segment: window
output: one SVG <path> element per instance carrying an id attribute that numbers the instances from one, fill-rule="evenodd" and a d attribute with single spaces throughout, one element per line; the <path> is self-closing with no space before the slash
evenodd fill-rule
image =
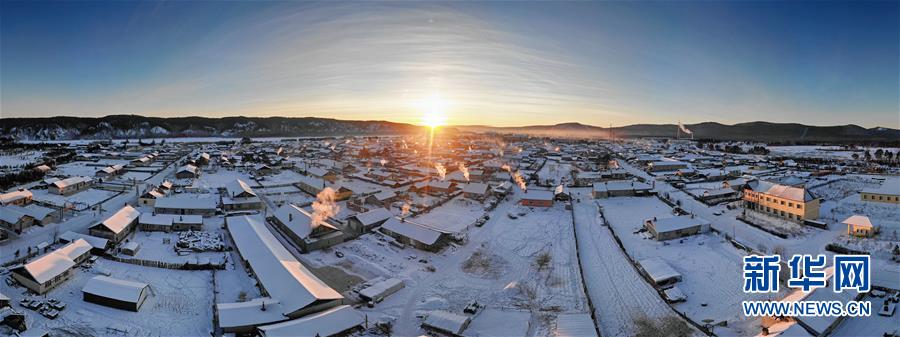
<path id="1" fill-rule="evenodd" d="M 791 207 L 795 206 L 794 205 L 792 202 L 788 202 L 788 206 Z"/>
<path id="2" fill-rule="evenodd" d="M 803 205 L 798 203 L 797 205 L 797 209 L 802 209 L 803 207 L 801 206 Z"/>
<path id="3" fill-rule="evenodd" d="M 785 201 L 781 200 L 780 203 L 781 205 L 785 205 Z"/>

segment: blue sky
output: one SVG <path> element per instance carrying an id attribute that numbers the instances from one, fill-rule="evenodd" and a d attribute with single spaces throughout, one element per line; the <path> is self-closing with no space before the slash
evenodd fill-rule
<path id="1" fill-rule="evenodd" d="M 821 125 L 848 124 L 900 128 L 900 26 L 898 2 L 490 2 L 450 3 L 178 2 L 3 2 L 0 6 L 0 116 L 101 116 L 111 114 L 138 114 L 158 116 L 315 116 L 348 119 L 379 119 L 418 123 L 422 116 L 421 100 L 438 95 L 447 103 L 443 110 L 449 124 L 527 125 L 575 121 L 596 125 L 716 121 L 730 123 L 760 120 Z"/>

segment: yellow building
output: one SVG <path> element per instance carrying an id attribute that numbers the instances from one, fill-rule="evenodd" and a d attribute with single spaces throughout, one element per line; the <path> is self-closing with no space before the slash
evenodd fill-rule
<path id="1" fill-rule="evenodd" d="M 743 192 L 744 208 L 754 210 L 769 215 L 799 222 L 816 219 L 819 217 L 820 201 L 807 190 L 805 188 L 782 185 L 766 181 L 753 180 L 745 185 Z"/>
<path id="2" fill-rule="evenodd" d="M 897 204 L 900 203 L 900 180 L 896 179 L 891 179 L 882 183 L 880 187 L 872 189 L 864 189 L 860 194 L 861 201 L 865 201 L 889 203 Z"/>
<path id="3" fill-rule="evenodd" d="M 879 226 L 873 225 L 869 218 L 867 216 L 859 215 L 854 215 L 841 222 L 847 225 L 847 234 L 851 236 L 864 237 L 872 237 L 879 232 L 880 228 Z"/>

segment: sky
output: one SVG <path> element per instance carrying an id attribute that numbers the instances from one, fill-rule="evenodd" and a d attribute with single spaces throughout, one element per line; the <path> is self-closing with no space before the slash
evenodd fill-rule
<path id="1" fill-rule="evenodd" d="M 649 1 L 645 2 L 304 2 L 186 1 L 164 2 L 29 2 L 0 1 L 0 117 L 101 116 L 113 114 L 136 114 L 152 116 L 312 116 L 345 119 L 384 120 L 421 124 L 433 97 L 440 97 L 439 109 L 448 124 L 511 126 L 578 122 L 600 126 L 636 124 L 715 121 L 729 124 L 752 121 L 793 122 L 816 125 L 851 124 L 900 128 L 900 2 Z"/>

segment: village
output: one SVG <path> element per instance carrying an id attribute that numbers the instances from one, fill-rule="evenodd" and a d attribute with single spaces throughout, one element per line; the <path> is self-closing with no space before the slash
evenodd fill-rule
<path id="1" fill-rule="evenodd" d="M 7 178 L 0 201 L 0 334 L 18 336 L 634 336 L 897 336 L 900 318 L 895 309 L 900 298 L 900 152 L 895 148 L 818 145 L 780 146 L 761 143 L 696 141 L 685 137 L 620 139 L 570 139 L 508 134 L 440 133 L 427 136 L 357 136 L 307 138 L 191 138 L 5 143 L 0 154 L 0 169 Z M 742 257 L 775 253 L 785 261 L 793 254 L 864 254 L 872 257 L 872 292 L 836 294 L 827 289 L 804 293 L 785 286 L 777 295 L 742 292 Z M 740 303 L 749 300 L 796 301 L 801 298 L 870 301 L 875 312 L 869 317 L 744 317 Z"/>

